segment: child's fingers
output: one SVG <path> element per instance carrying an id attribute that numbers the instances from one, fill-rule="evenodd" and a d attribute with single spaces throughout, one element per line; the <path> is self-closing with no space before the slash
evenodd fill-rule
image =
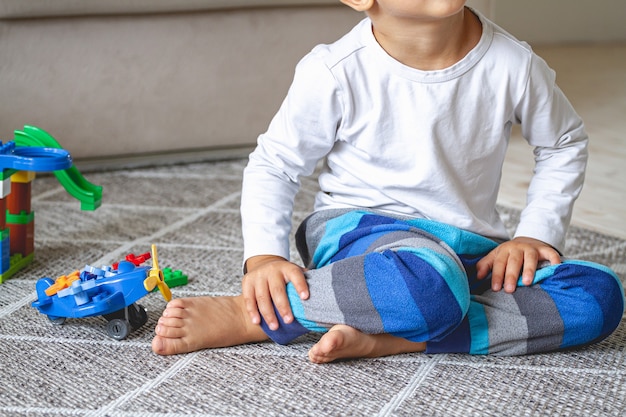
<path id="1" fill-rule="evenodd" d="M 542 248 L 540 251 L 541 259 L 549 261 L 551 265 L 555 265 L 559 264 L 563 261 L 562 260 L 561 256 L 558 251 L 551 247 L 545 247 L 547 248 Z"/>
<path id="2" fill-rule="evenodd" d="M 293 321 L 293 317 L 290 304 L 288 298 L 285 288 L 284 281 L 276 284 L 270 287 L 272 302 L 282 319 L 286 323 L 290 323 Z M 264 314 L 263 318 L 264 317 L 268 321 Z"/>
<path id="3" fill-rule="evenodd" d="M 285 284 L 290 282 L 294 287 L 296 291 L 303 300 L 309 297 L 308 286 L 302 270 L 303 269 L 291 263 L 291 269 L 284 270 L 284 279 L 280 281 L 275 280 L 270 283 L 270 291 L 273 303 L 281 317 L 285 323 L 291 323 L 294 319 L 286 289 Z"/>
<path id="4" fill-rule="evenodd" d="M 277 320 L 274 308 L 273 297 L 268 286 L 264 285 L 260 285 L 255 288 L 255 292 L 256 302 L 258 310 L 270 329 L 273 330 L 277 330 L 279 326 L 278 320 Z"/>
<path id="5" fill-rule="evenodd" d="M 477 263 L 477 278 L 482 279 L 486 277 L 491 270 L 492 291 L 499 291 L 503 289 L 508 293 L 513 293 L 517 286 L 521 272 L 522 282 L 526 285 L 531 285 L 534 279 L 539 261 L 549 260 L 552 265 L 560 263 L 561 259 L 559 253 L 552 247 L 536 240 L 525 238 L 518 238 L 502 244 L 493 250 Z"/>
<path id="6" fill-rule="evenodd" d="M 267 282 L 263 277 L 253 273 L 248 273 L 244 278 L 242 286 L 242 294 L 244 298 L 247 311 L 253 324 L 261 324 L 261 316 L 265 321 L 270 329 L 275 330 L 279 327 L 273 307 L 271 294 Z"/>
<path id="7" fill-rule="evenodd" d="M 308 285 L 305 276 L 302 269 L 296 273 L 291 275 L 290 280 L 301 299 L 305 300 L 309 298 L 309 292 Z"/>
<path id="8" fill-rule="evenodd" d="M 244 298 L 246 309 L 253 324 L 260 324 L 260 317 L 253 286 L 249 285 L 242 285 L 242 294 Z"/>
<path id="9" fill-rule="evenodd" d="M 242 294 L 244 298 L 247 311 L 253 323 L 260 324 L 262 318 L 271 330 L 278 330 L 279 322 L 277 318 L 277 313 L 285 323 L 291 323 L 294 319 L 286 289 L 286 284 L 291 282 L 300 296 L 308 299 L 308 286 L 301 267 L 287 261 L 281 260 L 266 263 L 253 271 L 248 272 L 243 278 L 242 287 Z"/>
<path id="10" fill-rule="evenodd" d="M 494 252 L 491 252 L 485 256 L 478 262 L 476 266 L 477 274 L 477 279 L 481 280 L 487 277 L 491 271 L 493 266 L 493 260 L 495 256 Z"/>
<path id="11" fill-rule="evenodd" d="M 491 277 L 492 283 L 492 291 L 500 291 L 503 287 L 505 280 L 506 273 L 507 267 L 507 254 L 503 254 L 502 252 L 497 252 L 493 254 L 492 273 Z"/>
<path id="12" fill-rule="evenodd" d="M 539 253 L 533 248 L 532 250 L 528 250 L 524 252 L 523 266 L 522 273 L 522 282 L 527 286 L 532 284 L 536 271 L 538 263 Z"/>

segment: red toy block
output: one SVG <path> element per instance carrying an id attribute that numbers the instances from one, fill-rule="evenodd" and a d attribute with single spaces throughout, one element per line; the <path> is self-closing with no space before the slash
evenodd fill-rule
<path id="1" fill-rule="evenodd" d="M 126 255 L 125 260 L 132 263 L 136 266 L 139 266 L 151 258 L 151 254 L 148 252 L 137 256 L 132 253 Z M 112 267 L 113 271 L 118 269 L 119 262 L 112 263 Z"/>
<path id="2" fill-rule="evenodd" d="M 0 198 L 0 230 L 4 230 L 6 227 L 6 215 L 7 205 L 6 198 Z"/>
<path id="3" fill-rule="evenodd" d="M 10 251 L 11 255 L 18 254 L 25 256 L 29 255 L 34 252 L 34 220 L 24 224 L 18 223 L 9 224 L 10 236 L 9 234 L 10 244 Z"/>
<path id="4" fill-rule="evenodd" d="M 11 194 L 6 199 L 6 203 L 9 214 L 19 214 L 23 212 L 30 213 L 31 211 L 31 198 L 32 182 L 28 182 L 24 183 L 20 182 L 12 182 L 11 189 Z"/>

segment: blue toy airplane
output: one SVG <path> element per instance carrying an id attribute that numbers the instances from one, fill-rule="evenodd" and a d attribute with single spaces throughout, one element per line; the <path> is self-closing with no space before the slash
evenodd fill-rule
<path id="1" fill-rule="evenodd" d="M 155 289 L 159 289 L 167 302 L 172 298 L 171 292 L 164 278 L 163 271 L 159 268 L 156 247 L 152 244 L 152 267 L 141 266 L 140 262 L 122 261 L 113 267 L 108 266 L 101 268 L 87 266 L 81 271 L 76 271 L 66 276 L 62 276 L 54 280 L 47 277 L 39 279 L 36 285 L 38 300 L 31 305 L 47 316 L 53 324 L 63 324 L 67 318 L 82 318 L 96 316 L 102 316 L 108 320 L 107 333 L 110 337 L 119 340 L 125 339 L 131 331 L 140 328 L 147 320 L 147 312 L 137 301 Z M 141 261 L 150 258 L 148 253 Z"/>

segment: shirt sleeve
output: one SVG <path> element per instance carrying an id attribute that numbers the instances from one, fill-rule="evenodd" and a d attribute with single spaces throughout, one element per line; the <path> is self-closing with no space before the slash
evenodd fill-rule
<path id="1" fill-rule="evenodd" d="M 289 260 L 289 237 L 295 196 L 300 186 L 300 177 L 312 174 L 318 162 L 332 149 L 341 116 L 341 108 L 338 88 L 330 71 L 314 51 L 297 64 L 293 82 L 285 99 L 266 132 L 260 135 L 255 148 L 244 171 L 241 205 L 242 229 L 244 244 L 244 261 L 255 255 L 277 255 Z"/>
<path id="2" fill-rule="evenodd" d="M 522 134 L 534 149 L 535 165 L 527 196 L 527 204 L 522 213 L 515 235 L 536 238 L 551 245 L 562 252 L 566 234 L 571 218 L 574 203 L 582 190 L 588 154 L 588 138 L 582 121 L 555 82 L 555 74 L 540 57 L 533 54 L 526 91 L 517 108 L 516 114 L 522 127 Z"/>

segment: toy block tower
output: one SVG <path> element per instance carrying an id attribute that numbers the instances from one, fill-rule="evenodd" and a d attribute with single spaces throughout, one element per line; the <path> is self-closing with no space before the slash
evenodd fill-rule
<path id="1" fill-rule="evenodd" d="M 31 196 L 32 182 L 35 177 L 35 173 L 31 171 L 19 171 L 11 176 L 11 193 L 6 200 L 6 222 L 10 231 L 10 253 L 13 255 L 20 254 L 22 258 L 31 258 L 34 251 L 34 213 L 31 209 Z"/>
<path id="2" fill-rule="evenodd" d="M 87 181 L 73 165 L 70 154 L 48 133 L 33 126 L 25 126 L 23 131 L 15 131 L 15 140 L 5 143 L 0 143 L 0 284 L 30 263 L 34 257 L 34 213 L 31 209 L 31 193 L 35 172 L 53 172 L 59 181 L 70 194 L 81 202 L 81 210 L 94 210 L 100 206 L 102 197 L 102 188 Z"/>
<path id="3" fill-rule="evenodd" d="M 2 277 L 10 268 L 10 241 L 9 236 L 10 232 L 6 225 L 6 210 L 7 202 L 6 200 L 11 191 L 11 186 L 9 170 L 0 170 L 0 252 L 1 250 L 0 259 L 0 284 L 3 280 Z"/>
<path id="4" fill-rule="evenodd" d="M 11 276 L 15 271 L 20 269 L 32 261 L 34 254 L 34 214 L 31 209 L 31 196 L 32 182 L 35 176 L 34 172 L 26 171 L 17 171 L 5 168 L 0 174 L 1 185 L 0 190 L 0 250 L 2 251 L 0 259 L 0 283 Z"/>

